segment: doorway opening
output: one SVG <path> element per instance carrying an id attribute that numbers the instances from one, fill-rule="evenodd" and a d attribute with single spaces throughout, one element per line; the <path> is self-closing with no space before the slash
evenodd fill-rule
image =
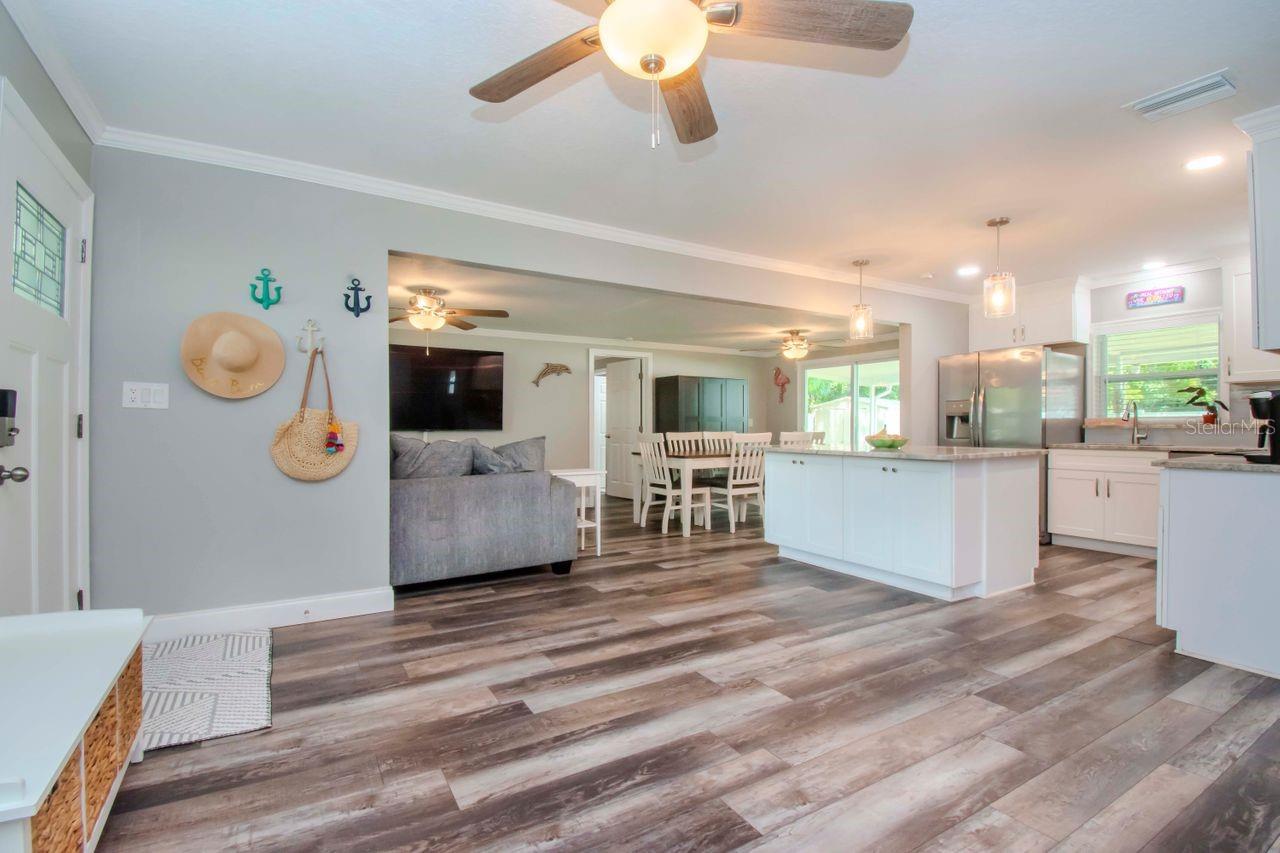
<path id="1" fill-rule="evenodd" d="M 638 475 L 637 449 L 639 436 L 652 421 L 653 357 L 651 353 L 622 350 L 589 349 L 591 405 L 589 411 L 589 456 L 593 464 L 606 471 L 605 495 L 628 499 L 633 497 Z"/>

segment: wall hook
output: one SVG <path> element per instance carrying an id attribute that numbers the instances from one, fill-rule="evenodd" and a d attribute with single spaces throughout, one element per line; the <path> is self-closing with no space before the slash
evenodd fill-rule
<path id="1" fill-rule="evenodd" d="M 372 295 L 363 295 L 363 305 L 361 301 L 363 289 L 359 278 L 351 278 L 351 284 L 345 289 L 351 292 L 344 295 L 345 308 L 357 318 L 371 308 Z"/>
<path id="2" fill-rule="evenodd" d="M 300 353 L 309 354 L 313 350 L 324 350 L 324 336 L 319 334 L 320 328 L 313 319 L 308 319 L 302 328 L 301 333 L 297 338 L 297 348 Z M 304 345 L 304 335 L 307 341 Z"/>

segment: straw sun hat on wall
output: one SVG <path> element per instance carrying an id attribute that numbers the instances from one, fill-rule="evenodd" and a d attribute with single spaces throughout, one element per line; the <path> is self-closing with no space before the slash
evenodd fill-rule
<path id="1" fill-rule="evenodd" d="M 206 392 L 223 398 L 244 399 L 263 393 L 275 384 L 282 374 L 284 366 L 284 349 L 279 335 L 262 321 L 232 312 L 215 312 L 197 318 L 187 329 L 181 342 L 181 356 L 184 370 L 191 381 Z"/>

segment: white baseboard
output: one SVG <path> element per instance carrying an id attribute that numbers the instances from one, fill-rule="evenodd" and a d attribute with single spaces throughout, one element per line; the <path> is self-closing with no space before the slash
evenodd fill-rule
<path id="1" fill-rule="evenodd" d="M 1057 534 L 1052 534 L 1052 544 L 1140 558 L 1155 559 L 1157 555 L 1157 550 L 1153 547 L 1114 542 Z"/>
<path id="2" fill-rule="evenodd" d="M 394 593 L 391 585 L 362 590 L 155 616 L 144 636 L 145 642 L 158 642 L 195 634 L 215 633 L 277 627 L 390 611 L 394 606 Z"/>

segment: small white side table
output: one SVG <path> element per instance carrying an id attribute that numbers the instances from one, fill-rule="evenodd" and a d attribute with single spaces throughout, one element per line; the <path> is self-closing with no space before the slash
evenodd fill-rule
<path id="1" fill-rule="evenodd" d="M 580 536 L 580 548 L 586 548 L 586 530 L 593 529 L 597 556 L 602 554 L 601 533 L 602 529 L 601 520 L 602 499 L 606 473 L 603 469 L 577 469 L 550 470 L 551 475 L 570 481 L 579 488 L 579 501 L 577 526 Z M 594 490 L 593 498 L 595 510 L 594 520 L 588 518 L 586 508 L 588 491 Z"/>

